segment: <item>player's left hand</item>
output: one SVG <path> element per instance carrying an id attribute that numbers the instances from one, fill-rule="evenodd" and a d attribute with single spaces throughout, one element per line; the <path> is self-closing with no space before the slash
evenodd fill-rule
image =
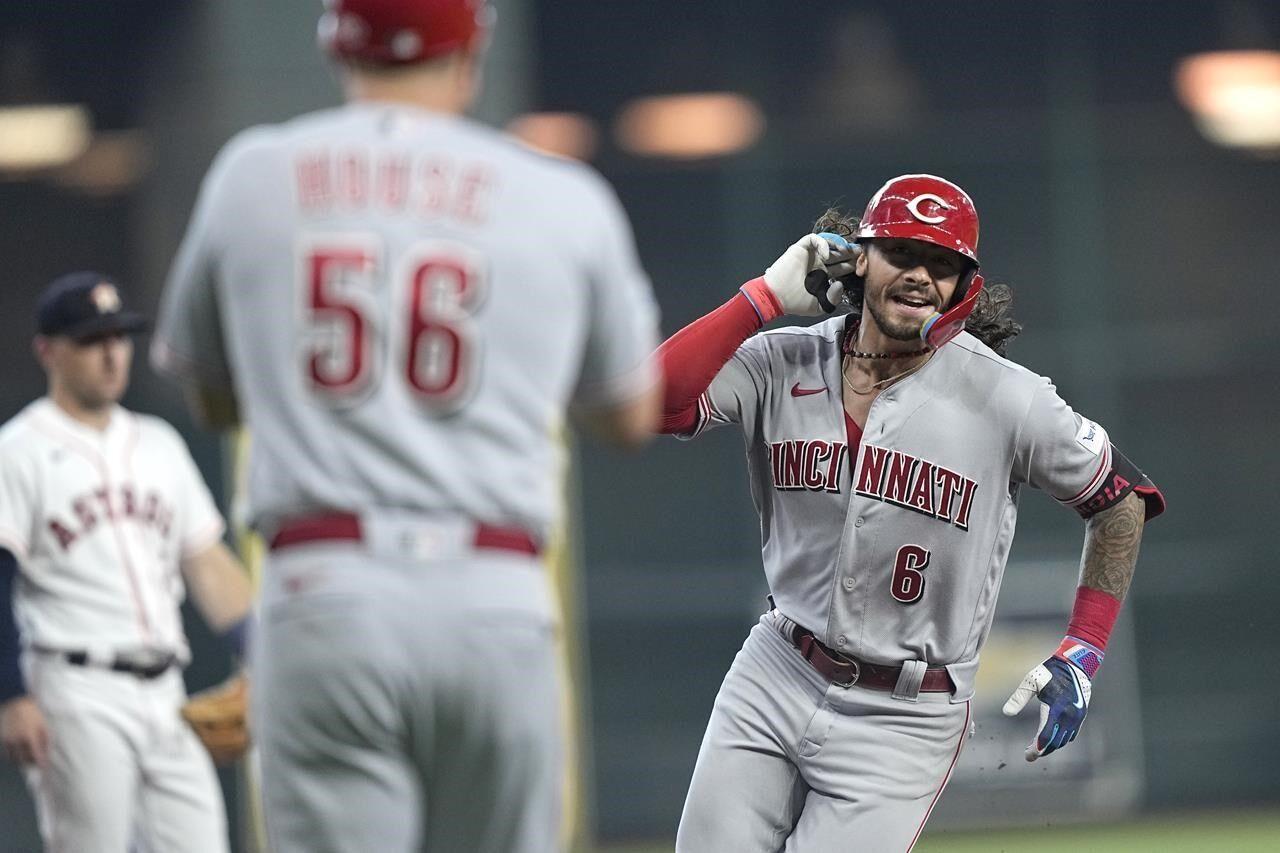
<path id="1" fill-rule="evenodd" d="M 1061 647 L 1059 652 L 1031 670 L 1014 691 L 1003 707 L 1005 716 L 1016 716 L 1034 695 L 1040 700 L 1040 729 L 1034 741 L 1028 745 L 1025 756 L 1029 762 L 1055 751 L 1075 739 L 1085 719 L 1091 695 L 1091 679 L 1086 671 L 1063 655 Z M 1101 653 L 1090 647 L 1089 652 L 1093 652 L 1100 661 Z"/>

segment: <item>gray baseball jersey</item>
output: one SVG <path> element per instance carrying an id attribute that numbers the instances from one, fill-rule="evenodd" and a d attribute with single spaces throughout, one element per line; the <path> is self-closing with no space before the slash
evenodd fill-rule
<path id="1" fill-rule="evenodd" d="M 1071 507 L 1089 499 L 1111 468 L 1109 439 L 1101 426 L 1073 412 L 1047 379 L 1001 357 L 966 332 L 939 350 L 918 372 L 883 391 L 872 404 L 858 447 L 850 457 L 842 398 L 840 343 L 845 318 L 835 318 L 811 327 L 789 327 L 756 335 L 739 348 L 703 395 L 699 430 L 733 421 L 745 432 L 752 496 L 761 518 L 764 569 L 778 610 L 815 633 L 827 646 L 868 661 L 894 664 L 917 660 L 948 667 L 956 686 L 953 703 L 970 698 L 980 649 L 988 633 L 1014 531 L 1019 488 L 1031 484 Z"/>
<path id="2" fill-rule="evenodd" d="M 292 549 L 277 540 L 264 572 L 261 625 L 255 643 L 254 727 L 261 749 L 267 821 L 274 850 L 406 850 L 545 851 L 556 845 L 561 765 L 556 676 L 556 605 L 547 572 L 530 550 L 481 548 L 478 525 L 518 528 L 543 542 L 553 520 L 560 478 L 558 429 L 566 405 L 617 406 L 647 393 L 655 381 L 656 309 L 623 213 L 605 182 L 584 165 L 547 158 L 469 120 L 372 102 L 325 111 L 237 136 L 212 167 L 169 282 L 152 354 L 157 366 L 208 385 L 231 384 L 252 434 L 248 509 L 252 521 L 267 533 L 302 518 L 340 511 L 358 514 L 360 533 Z M 523 683 L 515 704 L 503 684 Z M 337 685 L 333 690 L 297 689 L 318 683 Z"/>
<path id="3" fill-rule="evenodd" d="M 655 379 L 656 309 L 622 210 L 605 182 L 584 165 L 544 157 L 473 121 L 384 104 L 355 104 L 244 132 L 227 146 L 210 171 L 167 288 L 152 352 L 157 368 L 212 384 L 232 384 L 253 435 L 249 493 L 251 519 L 262 527 L 311 508 L 391 507 L 455 512 L 546 532 L 556 501 L 556 428 L 566 401 L 585 406 L 620 403 L 648 389 Z"/>

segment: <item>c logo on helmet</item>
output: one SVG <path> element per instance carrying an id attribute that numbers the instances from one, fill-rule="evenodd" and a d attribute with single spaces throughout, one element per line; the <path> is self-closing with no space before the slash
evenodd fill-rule
<path id="1" fill-rule="evenodd" d="M 906 206 L 911 215 L 920 221 L 930 224 L 942 223 L 946 217 L 942 215 L 928 216 L 919 210 L 919 205 L 927 201 L 933 201 L 941 210 L 949 210 L 953 207 L 937 195 L 930 193 L 926 193 L 915 197 L 908 201 Z"/>

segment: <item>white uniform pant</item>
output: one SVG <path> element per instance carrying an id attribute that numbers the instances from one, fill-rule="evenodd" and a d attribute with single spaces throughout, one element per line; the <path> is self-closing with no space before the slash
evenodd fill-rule
<path id="1" fill-rule="evenodd" d="M 426 560 L 372 554 L 359 543 L 312 543 L 273 551 L 264 572 L 262 615 L 253 654 L 253 723 L 261 754 L 266 828 L 273 853 L 405 853 L 422 849 L 434 853 L 546 853 L 559 844 L 562 768 L 555 643 L 556 618 L 545 568 L 532 557 L 500 551 L 476 552 L 450 559 Z"/>
<path id="2" fill-rule="evenodd" d="M 920 693 L 917 702 L 894 699 L 890 691 L 833 685 L 813 669 L 781 633 L 771 612 L 754 626 L 720 688 L 700 750 L 678 831 L 676 853 L 778 853 L 900 853 L 911 849 L 949 778 L 969 730 L 969 702 L 951 704 L 949 693 Z"/>
<path id="3" fill-rule="evenodd" d="M 225 809 L 217 776 L 207 752 L 178 712 L 187 695 L 178 667 L 151 681 L 98 667 L 72 665 L 53 653 L 29 653 L 27 658 L 28 686 L 46 719 L 50 737 L 50 759 L 46 769 L 29 768 L 25 774 L 36 805 L 40 829 L 47 853 L 224 853 L 229 849 Z"/>

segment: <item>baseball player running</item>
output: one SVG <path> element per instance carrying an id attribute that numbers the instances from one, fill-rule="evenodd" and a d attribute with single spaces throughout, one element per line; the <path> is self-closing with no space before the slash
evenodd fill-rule
<path id="1" fill-rule="evenodd" d="M 891 180 L 873 197 L 859 223 L 830 213 L 805 237 L 724 305 L 674 335 L 660 350 L 667 379 L 664 430 L 688 439 L 721 424 L 736 423 L 744 430 L 753 499 L 761 516 L 764 567 L 774 605 L 749 635 L 719 690 L 694 771 L 677 837 L 678 851 L 903 851 L 912 848 L 949 777 L 970 728 L 970 701 L 980 648 L 987 636 L 1024 486 L 1040 488 L 1087 519 L 1081 578 L 1066 637 L 1057 650 L 1028 674 L 1004 709 L 1010 715 L 1038 697 L 1041 718 L 1026 758 L 1034 761 L 1074 740 L 1087 710 L 1091 686 L 1133 572 L 1143 523 L 1163 510 L 1161 494 L 1114 446 L 1104 428 L 1068 408 L 1049 381 L 1002 357 L 1005 344 L 1019 328 L 1007 315 L 1008 288 L 984 290 L 977 257 L 978 215 L 967 193 L 945 179 L 908 174 Z M 809 327 L 785 327 L 755 335 L 762 325 L 782 315 L 816 316 L 843 300 L 853 310 Z"/>
<path id="2" fill-rule="evenodd" d="M 623 212 L 604 180 L 584 166 L 538 155 L 461 115 L 475 94 L 491 8 L 479 0 L 332 0 L 320 24 L 321 43 L 338 62 L 348 104 L 240 134 L 223 151 L 207 176 L 165 294 L 152 358 L 196 390 L 205 418 L 225 425 L 238 410 L 252 433 L 249 496 L 251 521 L 269 542 L 255 661 L 254 723 L 261 748 L 267 831 L 275 851 L 548 851 L 557 847 L 561 769 L 554 640 L 558 609 L 540 555 L 557 506 L 558 427 L 570 402 L 611 441 L 637 445 L 656 429 L 661 406 L 655 305 Z"/>
<path id="3" fill-rule="evenodd" d="M 9 757 L 25 768 L 46 849 L 53 851 L 227 851 L 226 813 L 211 759 L 178 712 L 186 697 L 181 670 L 190 658 L 179 607 L 188 589 L 205 620 L 236 646 L 242 641 L 249 614 L 250 588 L 243 570 L 220 540 L 224 523 L 181 438 L 166 422 L 118 406 L 128 383 L 133 346 L 130 336 L 144 329 L 143 317 L 123 309 L 118 286 L 97 272 L 64 275 L 49 286 L 39 303 L 35 349 L 48 378 L 48 393 L 0 427 L 0 736 Z"/>

